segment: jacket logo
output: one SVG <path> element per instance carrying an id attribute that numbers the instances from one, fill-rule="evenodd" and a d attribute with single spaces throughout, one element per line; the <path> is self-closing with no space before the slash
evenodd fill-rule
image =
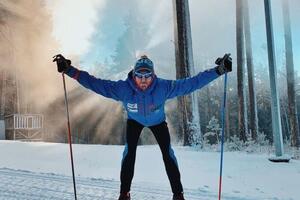
<path id="1" fill-rule="evenodd" d="M 162 105 L 157 105 L 157 106 L 153 104 L 152 103 L 149 107 L 150 111 L 153 112 L 158 112 L 161 106 Z"/>
<path id="2" fill-rule="evenodd" d="M 130 112 L 138 112 L 138 107 L 137 103 L 131 104 L 132 103 L 127 103 L 127 110 Z"/>

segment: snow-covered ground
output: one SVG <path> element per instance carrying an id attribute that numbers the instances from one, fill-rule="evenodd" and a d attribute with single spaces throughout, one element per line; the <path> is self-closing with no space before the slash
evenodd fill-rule
<path id="1" fill-rule="evenodd" d="M 5 141 L 0 141 L 0 199 L 6 200 L 13 199 L 73 199 L 73 189 L 68 145 L 52 143 L 36 143 Z M 225 152 L 224 157 L 223 186 L 223 199 L 230 200 L 296 200 L 300 199 L 299 185 L 300 181 L 300 160 L 292 160 L 288 163 L 273 163 L 268 160 L 269 155 L 248 154 L 241 152 Z M 119 192 L 119 173 L 123 146 L 89 145 L 74 145 L 73 147 L 78 199 L 91 199 L 116 200 Z M 183 185 L 185 189 L 186 200 L 213 200 L 217 199 L 219 171 L 219 153 L 195 151 L 185 147 L 174 147 L 181 172 Z M 171 200 L 171 192 L 158 146 L 139 146 L 132 189 L 132 199 L 139 200 Z"/>

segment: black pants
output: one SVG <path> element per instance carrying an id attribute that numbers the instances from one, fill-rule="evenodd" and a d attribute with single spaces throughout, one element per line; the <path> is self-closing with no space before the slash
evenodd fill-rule
<path id="1" fill-rule="evenodd" d="M 162 153 L 166 171 L 170 182 L 173 194 L 177 194 L 183 192 L 182 185 L 180 179 L 180 174 L 176 158 L 170 144 L 170 136 L 167 124 L 166 122 L 161 122 L 163 123 L 153 126 L 149 127 L 153 133 L 158 143 Z M 123 153 L 121 172 L 120 179 L 121 177 L 121 192 L 129 192 L 130 190 L 132 180 L 134 173 L 134 166 L 135 162 L 137 145 L 139 137 L 144 126 L 137 122 L 133 120 L 127 120 L 126 141 L 125 149 Z"/>

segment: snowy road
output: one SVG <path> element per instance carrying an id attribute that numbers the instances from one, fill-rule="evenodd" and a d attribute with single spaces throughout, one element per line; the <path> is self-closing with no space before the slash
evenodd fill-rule
<path id="1" fill-rule="evenodd" d="M 16 170 L 5 168 L 0 168 L 0 200 L 27 200 L 74 199 L 73 194 L 73 186 L 71 177 L 48 173 L 38 173 L 27 171 Z M 119 182 L 109 180 L 82 178 L 78 177 L 77 180 L 78 200 L 94 200 L 98 199 L 105 200 L 116 200 L 118 195 L 119 187 Z M 150 187 L 143 183 L 143 186 L 139 185 L 133 185 L 132 190 L 132 199 L 139 200 L 171 200 L 171 193 L 169 189 L 160 187 L 150 186 Z M 216 194 L 212 194 L 207 191 L 185 189 L 187 200 L 213 200 L 217 199 Z M 238 200 L 253 200 L 246 198 L 241 198 L 229 196 L 224 196 L 223 199 Z"/>
<path id="2" fill-rule="evenodd" d="M 0 200 L 48 200 L 73 199 L 73 188 L 67 144 L 37 142 L 33 143 L 28 142 L 0 141 Z M 300 160 L 292 160 L 288 163 L 275 163 L 269 162 L 266 155 L 251 154 L 243 152 L 225 152 L 223 182 L 223 200 L 299 200 Z M 74 158 L 77 186 L 78 200 L 116 200 L 119 192 L 119 174 L 121 157 L 124 147 L 115 145 L 83 145 L 75 144 L 74 149 Z M 181 174 L 186 200 L 217 200 L 219 168 L 219 152 L 202 152 L 183 147 L 174 147 L 181 170 Z M 154 145 L 139 146 L 137 153 L 135 171 L 131 192 L 133 200 L 170 200 L 172 195 L 158 146 Z"/>

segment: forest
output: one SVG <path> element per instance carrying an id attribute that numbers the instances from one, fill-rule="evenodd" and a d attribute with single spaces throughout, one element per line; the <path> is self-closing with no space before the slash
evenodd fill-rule
<path id="1" fill-rule="evenodd" d="M 300 90 L 299 61 L 299 38 L 296 29 L 300 24 L 295 18 L 299 4 L 296 0 L 260 1 L 239 0 L 225 1 L 218 4 L 190 1 L 190 6 L 184 1 L 180 4 L 174 2 L 162 3 L 163 10 L 156 7 L 156 11 L 161 13 L 157 18 L 150 18 L 156 23 L 149 23 L 149 16 L 142 16 L 148 12 L 139 7 L 135 8 L 131 5 L 140 5 L 136 0 L 125 6 L 120 22 L 112 22 L 111 25 L 120 26 L 112 55 L 104 57 L 99 47 L 104 42 L 109 40 L 110 28 L 99 22 L 94 24 L 96 30 L 104 30 L 94 33 L 89 39 L 93 42 L 83 55 L 71 55 L 72 63 L 97 77 L 114 80 L 125 79 L 138 54 L 145 51 L 154 60 L 158 76 L 169 79 L 177 79 L 189 77 L 214 66 L 215 59 L 231 52 L 233 60 L 233 71 L 228 76 L 228 84 L 226 109 L 225 138 L 227 142 L 243 144 L 232 147 L 237 149 L 249 145 L 271 145 L 279 141 L 291 147 L 300 148 L 299 131 Z M 51 16 L 51 11 L 47 10 L 48 1 L 28 0 L 30 1 L 18 1 L 0 0 L 0 120 L 5 123 L 5 139 L 14 139 L 14 131 L 10 128 L 9 117 L 17 114 L 28 115 L 38 114 L 43 115 L 42 140 L 50 142 L 67 142 L 65 119 L 65 107 L 61 80 L 51 59 L 57 52 L 60 45 L 51 33 L 54 26 Z M 171 127 L 173 141 L 181 145 L 197 146 L 220 144 L 221 115 L 224 81 L 220 79 L 189 96 L 168 101 L 166 105 L 167 120 Z M 84 89 L 71 80 L 67 80 L 73 142 L 87 144 L 124 144 L 124 135 L 126 127 L 126 114 L 120 103 L 96 95 Z M 218 17 L 214 17 L 210 20 L 209 15 L 195 14 L 194 5 L 207 6 L 214 10 L 223 10 L 224 22 Z M 103 11 L 103 21 L 111 22 L 110 9 L 123 6 L 111 0 Z M 140 139 L 140 144 L 152 144 L 156 141 L 146 128 Z M 260 22 L 263 37 L 259 39 L 254 20 Z M 24 137 L 32 130 L 23 130 L 27 133 L 19 134 L 17 139 L 34 140 L 34 137 Z M 280 52 L 276 46 L 280 44 L 277 40 L 283 41 Z M 201 16 L 205 23 L 196 20 Z M 278 35 L 278 27 L 283 32 Z M 256 8 L 256 2 L 261 8 Z M 217 50 L 205 50 L 212 48 Z"/>

